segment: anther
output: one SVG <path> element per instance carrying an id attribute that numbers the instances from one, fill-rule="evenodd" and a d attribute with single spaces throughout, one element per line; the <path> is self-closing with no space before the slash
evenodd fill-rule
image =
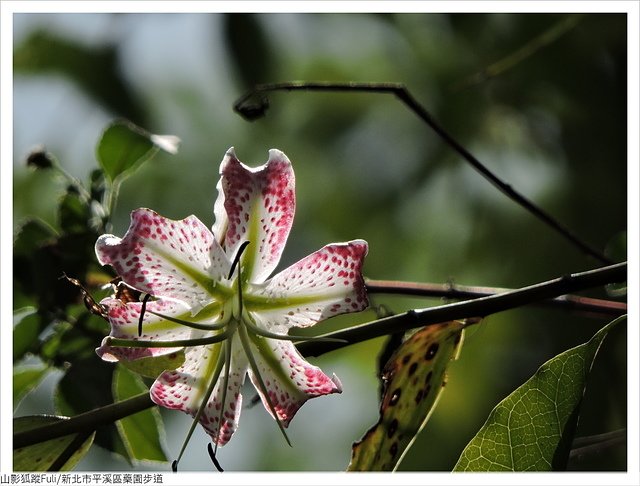
<path id="1" fill-rule="evenodd" d="M 150 294 L 145 294 L 145 295 L 142 301 L 142 305 L 138 324 L 138 336 L 141 337 L 142 335 L 142 327 L 143 323 L 144 315 L 146 311 L 146 305 L 151 296 Z"/>
<path id="2" fill-rule="evenodd" d="M 217 459 L 211 443 L 209 442 L 207 447 L 209 455 L 214 465 L 219 472 L 224 472 L 224 471 Z"/>
<path id="3" fill-rule="evenodd" d="M 244 251 L 249 244 L 251 242 L 247 241 L 246 241 L 241 244 L 232 263 L 228 277 L 228 279 L 231 279 L 235 270 L 235 269 L 239 262 L 241 256 Z"/>

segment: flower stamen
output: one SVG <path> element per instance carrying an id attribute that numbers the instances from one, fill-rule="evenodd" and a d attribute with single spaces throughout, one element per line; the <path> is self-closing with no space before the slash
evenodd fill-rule
<path id="1" fill-rule="evenodd" d="M 320 337 L 274 333 L 264 329 L 260 328 L 253 323 L 253 319 L 248 315 L 245 314 L 243 322 L 251 332 L 257 335 L 268 338 L 295 342 L 312 341 L 340 342 L 345 343 L 348 342 L 344 339 L 325 337 Z"/>
<path id="2" fill-rule="evenodd" d="M 227 329 L 225 332 L 208 337 L 182 340 L 164 341 L 131 340 L 112 337 L 108 336 L 105 340 L 104 345 L 114 347 L 164 348 L 179 347 L 187 347 L 207 345 L 218 343 L 227 339 L 232 335 L 234 331 Z"/>
<path id="3" fill-rule="evenodd" d="M 228 387 L 230 372 L 232 348 L 232 338 L 225 342 L 225 372 L 223 380 L 223 387 L 221 404 L 219 417 L 218 418 L 218 427 L 216 435 L 219 437 L 221 430 L 225 410 Z M 220 471 L 221 469 L 215 458 L 215 453 L 217 452 L 218 444 L 216 440 L 215 449 L 211 455 L 213 462 Z"/>
<path id="4" fill-rule="evenodd" d="M 247 324 L 250 319 L 242 319 L 241 322 L 243 325 L 238 326 L 240 341 L 250 364 L 250 367 L 258 382 L 260 390 L 264 396 L 271 412 L 277 423 L 279 428 L 283 435 L 288 445 L 293 447 L 287 435 L 283 425 L 279 418 L 272 401 L 267 388 L 262 377 L 250 347 L 249 337 L 247 331 Z M 238 266 L 238 280 L 237 278 L 239 305 L 239 314 L 242 318 L 243 313 L 242 304 L 242 283 L 241 266 Z M 241 251 L 247 246 L 243 243 Z"/>
<path id="5" fill-rule="evenodd" d="M 214 465 L 219 472 L 224 472 L 224 470 L 221 466 L 216 457 L 216 454 L 211 444 L 212 443 L 208 443 L 207 449 L 210 457 Z"/>
<path id="6" fill-rule="evenodd" d="M 244 251 L 249 244 L 251 242 L 247 241 L 244 241 L 240 246 L 236 254 L 229 271 L 228 279 L 230 280 L 234 273 L 235 269 L 239 262 L 241 256 Z"/>
<path id="7" fill-rule="evenodd" d="M 239 326 L 239 335 L 242 346 L 247 357 L 252 371 L 258 383 L 260 391 L 267 403 L 271 412 L 277 423 L 279 428 L 283 435 L 288 445 L 292 448 L 292 445 L 287 435 L 283 425 L 276 411 L 267 388 L 261 375 L 256 361 L 250 348 L 250 341 L 245 326 Z"/>
<path id="8" fill-rule="evenodd" d="M 194 417 L 190 428 L 184 441 L 177 459 L 172 464 L 172 470 L 176 473 L 178 464 L 195 429 L 205 408 L 210 396 L 213 391 L 222 371 L 224 365 L 228 359 L 225 355 L 228 355 L 228 347 L 223 347 L 222 352 L 224 356 L 219 355 L 212 377 L 203 397 L 200 405 Z M 228 366 L 225 374 L 228 378 Z"/>
<path id="9" fill-rule="evenodd" d="M 138 324 L 138 336 L 141 337 L 142 335 L 142 329 L 144 316 L 146 309 L 147 302 L 148 302 L 151 296 L 151 295 L 147 293 L 144 297 L 142 301 L 141 311 L 140 314 Z"/>
<path id="10" fill-rule="evenodd" d="M 189 327 L 194 329 L 201 330 L 213 331 L 222 329 L 226 326 L 226 322 L 220 322 L 212 324 L 208 324 L 198 323 L 191 321 L 184 320 L 160 313 L 154 311 L 148 310 L 147 312 L 166 320 Z"/>

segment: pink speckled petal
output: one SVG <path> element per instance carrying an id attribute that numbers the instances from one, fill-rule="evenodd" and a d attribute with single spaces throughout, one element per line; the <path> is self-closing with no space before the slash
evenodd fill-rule
<path id="1" fill-rule="evenodd" d="M 230 147 L 226 153 L 220 165 L 219 171 L 220 177 L 216 185 L 217 197 L 214 206 L 214 216 L 215 220 L 212 227 L 212 231 L 216 240 L 220 245 L 224 245 L 228 222 L 226 210 L 224 206 L 225 198 L 223 187 L 223 181 L 222 174 L 230 159 L 235 159 L 235 152 L 233 147 Z"/>
<path id="2" fill-rule="evenodd" d="M 329 394 L 342 392 L 341 384 L 335 375 L 331 379 L 317 367 L 312 365 L 302 358 L 292 342 L 265 338 L 254 338 L 252 345 L 253 352 L 259 371 L 277 415 L 284 427 L 288 425 L 300 407 L 309 399 Z M 256 388 L 266 409 L 272 413 L 265 396 L 260 389 L 259 382 L 251 369 L 249 369 L 249 377 Z M 277 369 L 272 368 L 277 364 Z"/>
<path id="3" fill-rule="evenodd" d="M 111 332 L 109 336 L 118 338 L 151 341 L 170 341 L 189 338 L 192 330 L 186 327 L 161 318 L 149 312 L 145 312 L 142 329 L 143 333 L 138 337 L 138 325 L 142 304 L 141 302 L 124 303 L 118 299 L 108 298 L 102 300 L 101 304 L 107 308 L 109 321 L 111 325 Z M 96 351 L 101 358 L 106 361 L 133 360 L 146 357 L 165 355 L 176 351 L 176 347 L 166 348 L 150 348 L 114 347 L 102 344 Z M 169 301 L 149 301 L 146 307 L 147 311 L 152 311 L 173 317 L 188 313 L 187 307 L 180 303 Z"/>
<path id="4" fill-rule="evenodd" d="M 242 259 L 243 265 L 248 281 L 260 283 L 266 279 L 278 264 L 292 225 L 295 209 L 295 180 L 290 161 L 285 154 L 275 149 L 271 149 L 267 163 L 255 169 L 251 169 L 240 162 L 232 151 L 228 152 L 222 170 L 223 179 L 222 184 L 225 196 L 224 203 L 228 219 L 228 226 L 225 239 L 225 245 L 229 258 L 233 258 L 240 244 L 247 240 L 251 243 L 247 248 Z"/>
<path id="5" fill-rule="evenodd" d="M 210 382 L 217 359 L 221 356 L 222 344 L 186 348 L 185 354 L 186 358 L 183 366 L 175 370 L 163 373 L 153 384 L 150 391 L 152 400 L 157 404 L 170 409 L 179 410 L 189 414 L 194 418 L 199 408 L 204 394 Z M 221 446 L 227 443 L 237 428 L 241 410 L 242 400 L 240 390 L 246 375 L 247 364 L 246 359 L 242 354 L 234 353 L 232 357 L 224 413 L 220 432 L 218 425 L 222 401 L 224 368 L 200 418 L 200 422 L 215 443 Z"/>
<path id="6" fill-rule="evenodd" d="M 148 209 L 139 209 L 132 212 L 130 226 L 123 239 L 110 235 L 102 235 L 96 243 L 96 253 L 100 264 L 110 264 L 128 285 L 156 296 L 180 300 L 186 304 L 195 312 L 215 298 L 215 291 L 211 282 L 224 279 L 229 268 L 229 261 L 209 230 L 196 217 L 191 216 L 179 221 L 167 219 Z"/>
<path id="7" fill-rule="evenodd" d="M 278 332 L 282 332 L 292 327 L 308 327 L 324 319 L 344 313 L 360 311 L 368 307 L 368 299 L 362 275 L 362 264 L 368 250 L 368 244 L 362 240 L 356 240 L 345 243 L 330 244 L 299 261 L 276 275 L 261 286 L 255 286 L 248 292 L 246 306 L 249 311 L 253 311 L 251 296 L 258 296 L 269 299 L 269 305 L 273 309 L 260 309 L 252 313 L 262 328 Z"/>

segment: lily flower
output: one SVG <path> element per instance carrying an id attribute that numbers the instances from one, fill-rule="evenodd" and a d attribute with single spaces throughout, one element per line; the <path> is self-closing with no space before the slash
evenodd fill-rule
<path id="1" fill-rule="evenodd" d="M 130 227 L 123 238 L 110 235 L 102 235 L 95 244 L 99 263 L 111 265 L 127 286 L 154 297 L 143 302 L 125 302 L 116 298 L 106 298 L 101 303 L 107 311 L 112 331 L 96 351 L 106 361 L 132 360 L 167 355 L 183 349 L 185 360 L 178 368 L 161 372 L 150 389 L 151 398 L 158 405 L 188 413 L 201 424 L 217 446 L 226 445 L 237 428 L 242 404 L 241 388 L 247 373 L 266 409 L 274 417 L 283 433 L 298 410 L 308 399 L 342 391 L 341 384 L 335 375 L 331 378 L 305 360 L 292 341 L 310 339 L 288 334 L 290 329 L 308 327 L 332 316 L 366 309 L 368 302 L 361 270 L 368 247 L 366 241 L 358 240 L 327 245 L 270 278 L 280 259 L 292 225 L 295 209 L 295 179 L 291 163 L 284 153 L 272 148 L 267 164 L 252 169 L 240 162 L 231 147 L 221 162 L 217 199 L 214 205 L 215 223 L 210 231 L 195 215 L 174 222 L 147 208 L 132 211 Z"/>

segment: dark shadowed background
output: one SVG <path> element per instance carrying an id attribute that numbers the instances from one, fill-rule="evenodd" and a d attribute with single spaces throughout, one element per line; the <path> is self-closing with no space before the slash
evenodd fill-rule
<path id="1" fill-rule="evenodd" d="M 210 226 L 219 163 L 230 145 L 248 166 L 265 163 L 269 147 L 281 148 L 292 160 L 296 172 L 298 205 L 295 223 L 280 269 L 329 242 L 363 238 L 370 244 L 364 275 L 372 278 L 515 288 L 598 265 L 500 193 L 447 147 L 429 128 L 390 95 L 285 93 L 272 94 L 266 118 L 248 123 L 232 111 L 232 103 L 255 83 L 295 80 L 360 81 L 398 81 L 406 84 L 413 94 L 468 149 L 496 173 L 601 250 L 612 250 L 626 229 L 626 17 L 622 14 L 557 15 L 553 14 L 22 14 L 14 16 L 14 228 L 31 215 L 55 222 L 55 203 L 64 186 L 47 172 L 28 171 L 23 161 L 31 148 L 43 143 L 73 175 L 85 180 L 95 163 L 94 147 L 104 127 L 114 118 L 125 117 L 154 133 L 178 135 L 183 141 L 176 157 L 162 153 L 123 184 L 114 221 L 114 234 L 123 235 L 132 209 L 146 206 L 176 220 L 193 213 Z M 451 366 L 448 384 L 432 419 L 404 460 L 401 470 L 450 470 L 491 409 L 549 358 L 590 338 L 606 321 L 560 311 L 528 307 L 492 316 L 468 332 L 459 360 Z M 261 405 L 244 411 L 235 437 L 218 455 L 228 470 L 345 470 L 352 445 L 377 419 L 376 356 L 384 341 L 378 339 L 328 354 L 313 362 L 342 379 L 344 393 L 309 401 L 290 425 L 291 449 Z M 621 325 L 605 340 L 589 383 L 577 435 L 601 433 L 626 427 L 626 331 Z M 52 394 L 58 374 L 54 373 L 16 409 L 16 415 L 55 412 Z M 190 422 L 187 415 L 162 410 L 167 426 L 166 446 L 170 458 L 177 454 Z M 180 469 L 211 470 L 204 431 L 198 429 Z M 78 469 L 123 470 L 131 467 L 112 454 L 94 447 Z M 573 468 L 625 469 L 627 455 L 622 447 Z M 396 311 L 435 305 L 439 301 L 375 297 Z M 324 330 L 374 318 L 371 313 L 321 324 Z M 167 464 L 144 464 L 137 469 L 169 469 Z M 626 259 L 624 252 L 612 255 L 616 261 Z M 607 297 L 602 290 L 587 295 Z"/>

